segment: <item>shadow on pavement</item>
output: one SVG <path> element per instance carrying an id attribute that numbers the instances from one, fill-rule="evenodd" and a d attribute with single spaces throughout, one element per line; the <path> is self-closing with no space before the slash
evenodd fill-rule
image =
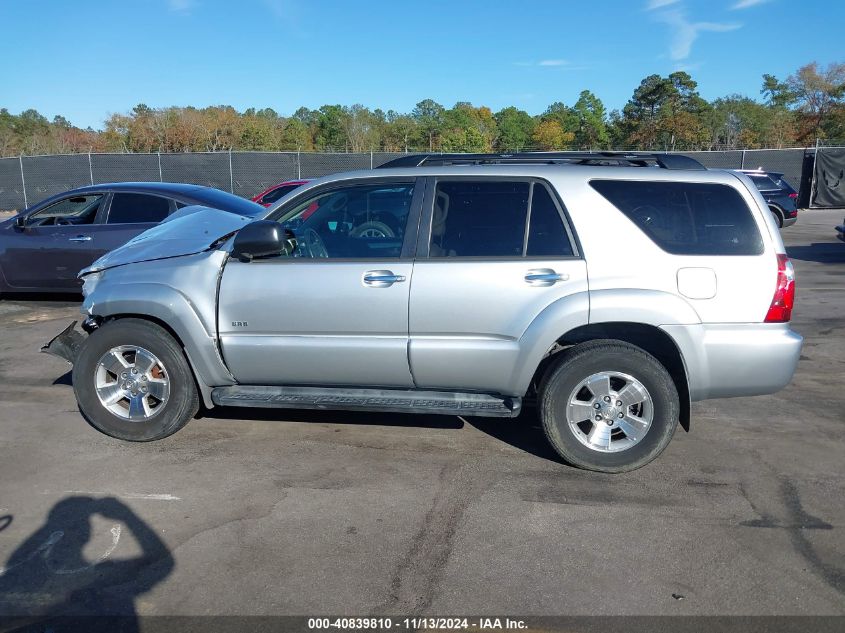
<path id="1" fill-rule="evenodd" d="M 292 422 L 310 422 L 346 425 L 361 425 L 453 429 L 463 428 L 463 422 L 457 416 L 354 411 L 269 408 L 227 407 L 217 407 L 205 411 L 202 417 L 215 419 Z"/>
<path id="2" fill-rule="evenodd" d="M 59 617 L 101 615 L 121 616 L 121 631 L 138 631 L 135 600 L 169 575 L 176 564 L 168 548 L 152 529 L 129 508 L 117 499 L 73 496 L 59 501 L 50 511 L 45 523 L 18 546 L 0 570 L 0 622 L 14 629 L 16 625 L 35 625 L 49 631 L 48 621 Z M 96 515 L 112 524 L 107 536 L 101 535 L 88 547 L 92 535 L 92 518 Z M 134 541 L 134 549 L 141 549 L 140 555 L 129 558 L 113 558 L 121 541 Z"/>
<path id="3" fill-rule="evenodd" d="M 788 256 L 792 259 L 803 261 L 829 264 L 834 263 L 845 263 L 845 243 L 837 242 L 812 243 L 808 245 L 788 246 L 786 248 Z"/>

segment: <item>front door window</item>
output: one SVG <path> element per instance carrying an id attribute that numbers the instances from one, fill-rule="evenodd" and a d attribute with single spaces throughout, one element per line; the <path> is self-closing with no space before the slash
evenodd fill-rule
<path id="1" fill-rule="evenodd" d="M 292 256 L 301 258 L 362 259 L 398 258 L 401 254 L 402 246 L 414 191 L 413 183 L 393 183 L 374 185 L 359 185 L 340 188 L 319 194 L 283 211 L 277 219 L 283 226 L 292 230 L 297 238 L 297 247 Z"/>

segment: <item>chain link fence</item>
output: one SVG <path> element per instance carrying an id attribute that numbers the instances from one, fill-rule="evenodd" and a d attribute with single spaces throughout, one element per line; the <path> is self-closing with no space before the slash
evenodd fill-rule
<path id="1" fill-rule="evenodd" d="M 85 185 L 125 181 L 164 181 L 190 183 L 213 187 L 249 198 L 272 185 L 286 180 L 314 178 L 338 172 L 376 167 L 403 154 L 387 152 L 354 153 L 232 152 L 210 153 L 112 154 L 83 154 L 28 156 L 0 159 L 0 210 L 22 209 L 55 194 Z M 697 159 L 706 167 L 736 169 L 763 169 L 782 173 L 796 189 L 803 185 L 802 170 L 806 150 L 802 148 L 773 150 L 736 150 L 682 153 Z"/>

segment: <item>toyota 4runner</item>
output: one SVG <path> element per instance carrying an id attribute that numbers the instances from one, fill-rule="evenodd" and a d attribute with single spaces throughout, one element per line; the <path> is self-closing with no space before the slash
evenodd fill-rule
<path id="1" fill-rule="evenodd" d="M 183 427 L 203 405 L 347 409 L 513 418 L 532 402 L 551 446 L 571 465 L 606 472 L 625 472 L 650 462 L 666 447 L 679 423 L 688 429 L 691 400 L 772 393 L 790 383 L 803 340 L 788 327 L 795 293 L 793 270 L 767 204 L 745 174 L 705 169 L 691 158 L 666 154 L 553 153 L 502 155 L 415 155 L 399 158 L 380 169 L 339 174 L 309 182 L 276 202 L 260 220 L 190 206 L 84 269 L 83 335 L 72 325 L 44 348 L 73 362 L 73 387 L 82 413 L 93 426 L 111 436 L 136 442 L 163 438 Z M 375 217 L 390 230 L 360 230 Z"/>

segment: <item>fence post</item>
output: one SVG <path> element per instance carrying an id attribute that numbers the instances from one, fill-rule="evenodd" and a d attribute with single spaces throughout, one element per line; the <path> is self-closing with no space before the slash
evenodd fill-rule
<path id="1" fill-rule="evenodd" d="M 301 169 L 300 152 L 298 149 L 296 154 L 297 160 L 297 179 L 301 179 L 302 178 L 301 173 Z"/>
<path id="2" fill-rule="evenodd" d="M 370 157 L 370 169 L 373 169 L 373 152 L 371 148 Z"/>
<path id="3" fill-rule="evenodd" d="M 230 146 L 229 152 L 229 156 L 230 182 L 230 192 L 234 194 L 233 182 L 233 178 L 232 155 L 232 151 Z"/>
<path id="4" fill-rule="evenodd" d="M 160 182 L 163 182 L 162 168 L 161 161 L 161 154 L 160 152 L 161 151 L 157 152 L 158 162 L 158 167 L 160 179 Z"/>
<path id="5" fill-rule="evenodd" d="M 741 159 L 741 169 L 745 169 L 746 155 L 746 150 L 744 149 L 742 150 Z"/>
<path id="6" fill-rule="evenodd" d="M 816 138 L 815 149 L 813 156 L 813 165 L 811 178 L 811 182 L 810 193 L 807 201 L 808 205 L 808 208 L 813 208 L 812 205 L 816 187 L 816 167 L 817 159 L 819 151 L 819 138 Z"/>
<path id="7" fill-rule="evenodd" d="M 20 170 L 21 176 L 22 187 L 24 199 L 24 208 L 28 208 L 28 203 L 27 199 L 25 179 L 22 159 L 22 155 L 19 155 Z"/>
<path id="8" fill-rule="evenodd" d="M 89 171 L 90 179 L 90 183 L 93 187 L 94 184 L 93 173 L 91 152 L 88 153 Z"/>

